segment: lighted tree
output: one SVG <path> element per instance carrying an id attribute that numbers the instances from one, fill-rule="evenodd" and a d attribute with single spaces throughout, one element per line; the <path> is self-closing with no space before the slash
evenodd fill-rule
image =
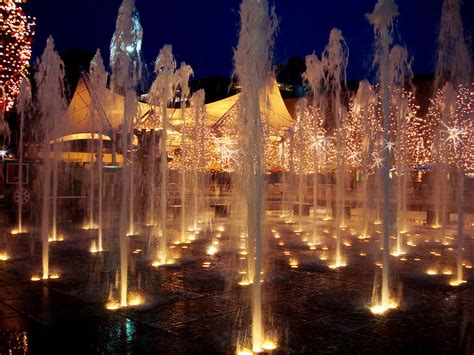
<path id="1" fill-rule="evenodd" d="M 0 2 L 0 105 L 0 109 L 8 111 L 13 107 L 14 101 L 19 92 L 22 79 L 27 75 L 27 70 L 29 66 L 29 61 L 31 57 L 31 44 L 34 33 L 35 19 L 25 15 L 23 10 L 20 5 L 23 1 L 13 0 L 5 0 Z"/>

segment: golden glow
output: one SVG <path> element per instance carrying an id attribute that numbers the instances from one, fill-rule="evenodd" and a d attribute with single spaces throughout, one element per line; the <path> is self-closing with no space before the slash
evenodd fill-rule
<path id="1" fill-rule="evenodd" d="M 375 315 L 382 315 L 386 313 L 391 310 L 398 308 L 398 303 L 392 300 L 390 300 L 388 305 L 385 305 L 377 304 L 371 307 L 370 308 L 371 313 Z"/>
<path id="2" fill-rule="evenodd" d="M 0 261 L 5 261 L 9 260 L 9 256 L 7 252 L 0 252 Z"/>
<path id="3" fill-rule="evenodd" d="M 239 283 L 238 281 L 238 285 L 243 286 L 247 286 L 251 284 L 253 284 L 246 278 L 242 279 Z"/>
<path id="4" fill-rule="evenodd" d="M 129 297 L 128 304 L 128 306 L 136 306 L 143 305 L 145 301 L 142 295 L 136 293 L 132 293 Z"/>
<path id="5" fill-rule="evenodd" d="M 290 258 L 289 263 L 290 267 L 293 268 L 298 268 L 299 266 L 298 261 L 296 259 L 292 258 Z"/>
<path id="6" fill-rule="evenodd" d="M 214 245 L 210 245 L 207 249 L 206 254 L 212 256 L 214 255 L 219 251 L 218 246 L 217 246 L 213 244 Z"/>
<path id="7" fill-rule="evenodd" d="M 38 275 L 34 275 L 31 277 L 31 281 L 32 281 L 36 282 L 41 280 L 41 277 Z"/>
<path id="8" fill-rule="evenodd" d="M 64 236 L 63 234 L 59 234 L 55 239 L 53 236 L 49 236 L 48 238 L 48 242 L 53 242 L 64 241 Z"/>
<path id="9" fill-rule="evenodd" d="M 165 262 L 164 263 L 159 260 L 154 260 L 156 261 L 153 261 L 151 265 L 154 267 L 158 267 L 163 266 L 172 265 L 174 264 L 174 260 L 168 260 Z"/>
<path id="10" fill-rule="evenodd" d="M 401 252 L 394 251 L 396 252 L 391 253 L 392 256 L 399 257 L 406 254 L 404 251 L 399 251 Z"/>
<path id="11" fill-rule="evenodd" d="M 94 239 L 93 241 L 92 239 L 91 244 L 89 251 L 94 254 L 98 252 L 97 245 L 96 241 Z"/>
<path id="12" fill-rule="evenodd" d="M 88 225 L 84 225 L 83 228 L 85 230 L 96 230 L 100 227 L 98 225 L 94 224 L 86 224 Z"/>
<path id="13" fill-rule="evenodd" d="M 116 310 L 120 308 L 120 303 L 116 300 L 111 300 L 107 302 L 105 306 L 107 310 Z"/>
<path id="14" fill-rule="evenodd" d="M 451 280 L 449 283 L 450 286 L 456 287 L 461 285 L 465 283 L 467 283 L 467 281 L 465 280 L 457 281 L 459 280 Z"/>
<path id="15" fill-rule="evenodd" d="M 27 229 L 24 228 L 20 230 L 18 229 L 13 229 L 11 232 L 12 235 L 15 235 L 27 233 Z"/>
<path id="16" fill-rule="evenodd" d="M 265 340 L 263 344 L 262 345 L 262 349 L 267 351 L 271 351 L 276 349 L 277 347 L 277 343 L 275 341 L 271 340 Z"/>
<path id="17" fill-rule="evenodd" d="M 73 134 L 64 136 L 55 140 L 50 141 L 50 145 L 56 142 L 64 142 L 76 140 L 91 140 L 95 139 L 99 140 L 101 136 L 97 133 L 80 133 L 76 134 Z M 113 140 L 108 136 L 106 135 L 101 135 L 103 141 L 111 141 Z"/>
<path id="18" fill-rule="evenodd" d="M 347 265 L 345 261 L 342 260 L 338 262 L 336 261 L 335 261 L 331 264 L 328 266 L 330 269 L 336 269 L 340 268 L 348 266 Z"/>

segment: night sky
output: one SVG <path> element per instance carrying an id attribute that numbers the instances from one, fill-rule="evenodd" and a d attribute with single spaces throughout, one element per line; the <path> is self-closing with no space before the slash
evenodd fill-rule
<path id="1" fill-rule="evenodd" d="M 144 31 L 143 53 L 146 63 L 152 63 L 163 44 L 172 44 L 177 62 L 185 61 L 193 67 L 197 78 L 216 75 L 227 76 L 231 75 L 233 50 L 237 42 L 239 18 L 238 11 L 240 0 L 187 0 L 173 1 L 151 0 L 135 0 Z M 319 56 L 326 45 L 331 28 L 336 27 L 341 29 L 350 49 L 348 78 L 359 80 L 368 76 L 371 68 L 373 31 L 363 14 L 373 11 L 376 0 L 274 0 L 279 21 L 279 30 L 274 57 L 274 64 L 285 63 L 289 57 L 302 57 L 314 51 Z M 105 58 L 109 56 L 109 45 L 115 26 L 116 16 L 121 0 L 83 0 L 79 1 L 51 0 L 29 0 L 26 10 L 29 14 L 37 17 L 37 33 L 34 46 L 34 58 L 40 54 L 49 34 L 54 37 L 58 51 L 78 48 L 93 50 L 100 48 Z M 436 39 L 443 0 L 396 0 L 400 13 L 397 24 L 401 43 L 407 46 L 409 53 L 415 58 L 414 68 L 415 74 L 433 71 Z M 474 0 L 464 0 L 463 12 L 465 33 L 469 36 L 474 30 Z"/>

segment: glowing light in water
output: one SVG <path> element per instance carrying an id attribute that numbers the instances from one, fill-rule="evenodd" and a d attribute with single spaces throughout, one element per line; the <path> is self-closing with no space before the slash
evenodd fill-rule
<path id="1" fill-rule="evenodd" d="M 106 303 L 106 309 L 111 310 L 116 310 L 120 308 L 120 303 L 116 300 L 110 300 L 110 301 Z"/>
<path id="2" fill-rule="evenodd" d="M 13 229 L 10 233 L 13 235 L 15 235 L 27 233 L 27 229 L 25 229 L 24 227 L 21 229 Z"/>
<path id="3" fill-rule="evenodd" d="M 344 267 L 348 266 L 347 265 L 346 261 L 342 260 L 338 260 L 340 261 L 335 261 L 329 265 L 327 266 L 331 269 L 336 269 Z"/>
<path id="4" fill-rule="evenodd" d="M 0 252 L 0 261 L 5 261 L 9 260 L 9 256 L 7 252 Z"/>
<path id="5" fill-rule="evenodd" d="M 271 351 L 276 349 L 277 348 L 277 344 L 276 341 L 272 340 L 265 340 L 263 344 L 262 345 L 262 349 L 267 351 Z"/>
<path id="6" fill-rule="evenodd" d="M 214 255 L 219 251 L 218 246 L 213 244 L 214 245 L 210 245 L 207 249 L 206 254 L 209 255 L 213 256 Z"/>
<path id="7" fill-rule="evenodd" d="M 48 238 L 48 242 L 57 242 L 64 241 L 64 236 L 63 234 L 59 234 L 55 237 L 52 235 L 51 234 Z"/>
<path id="8" fill-rule="evenodd" d="M 96 230 L 100 227 L 96 224 L 92 224 L 94 223 L 90 224 L 87 224 L 83 226 L 83 229 L 86 230 Z"/>
<path id="9" fill-rule="evenodd" d="M 383 315 L 389 311 L 394 309 L 398 308 L 398 303 L 392 300 L 391 299 L 387 305 L 385 305 L 377 304 L 371 307 L 370 308 L 371 313 L 375 315 Z"/>
<path id="10" fill-rule="evenodd" d="M 89 251 L 92 253 L 96 253 L 98 252 L 97 245 L 97 244 L 95 240 L 93 240 L 92 239 L 91 244 Z"/>
<path id="11" fill-rule="evenodd" d="M 133 293 L 135 294 L 133 294 L 129 295 L 128 307 L 129 306 L 136 306 L 143 305 L 145 301 L 142 295 Z"/>
<path id="12" fill-rule="evenodd" d="M 467 281 L 465 280 L 451 280 L 449 283 L 450 286 L 457 287 L 465 283 L 467 283 Z"/>
<path id="13" fill-rule="evenodd" d="M 292 258 L 290 258 L 289 263 L 290 267 L 293 268 L 298 268 L 299 266 L 298 261 L 296 259 Z"/>

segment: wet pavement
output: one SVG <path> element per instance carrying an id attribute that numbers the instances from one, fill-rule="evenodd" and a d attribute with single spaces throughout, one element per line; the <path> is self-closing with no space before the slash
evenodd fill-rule
<path id="1" fill-rule="evenodd" d="M 181 254 L 176 265 L 155 268 L 150 265 L 154 254 L 149 228 L 143 227 L 138 236 L 130 237 L 129 291 L 145 298 L 143 305 L 115 310 L 106 310 L 107 299 L 118 297 L 118 240 L 116 232 L 107 230 L 105 234 L 106 252 L 91 255 L 89 248 L 96 232 L 63 226 L 65 241 L 51 243 L 51 268 L 60 274 L 60 279 L 34 282 L 29 279 L 40 267 L 40 245 L 37 234 L 13 235 L 5 234 L 0 249 L 7 248 L 11 259 L 0 262 L 0 354 L 234 354 L 237 344 L 251 335 L 250 286 L 241 286 L 239 271 L 245 261 L 237 254 L 238 239 L 233 238 L 227 221 L 222 220 L 225 230 L 218 239 L 216 231 L 204 230 L 191 244 L 175 245 L 172 250 Z M 472 271 L 474 244 L 471 229 L 467 233 L 464 254 L 466 284 L 456 287 L 449 286 L 450 275 L 455 265 L 455 251 L 434 241 L 428 229 L 419 228 L 406 238 L 417 247 L 409 247 L 405 256 L 391 258 L 393 293 L 399 296 L 400 307 L 382 316 L 375 316 L 367 309 L 372 297 L 374 280 L 380 278 L 380 268 L 375 264 L 381 256 L 377 233 L 369 240 L 358 240 L 349 229 L 345 231 L 343 253 L 347 261 L 347 267 L 334 270 L 327 267 L 334 253 L 334 242 L 329 222 L 320 226 L 320 245 L 311 251 L 304 241 L 310 237 L 275 219 L 268 227 L 267 234 L 263 309 L 266 329 L 278 341 L 278 349 L 272 353 L 313 354 L 474 354 L 474 275 Z M 219 240 L 219 252 L 213 256 L 205 255 L 211 240 Z M 427 275 L 427 269 L 436 269 L 439 275 Z"/>

